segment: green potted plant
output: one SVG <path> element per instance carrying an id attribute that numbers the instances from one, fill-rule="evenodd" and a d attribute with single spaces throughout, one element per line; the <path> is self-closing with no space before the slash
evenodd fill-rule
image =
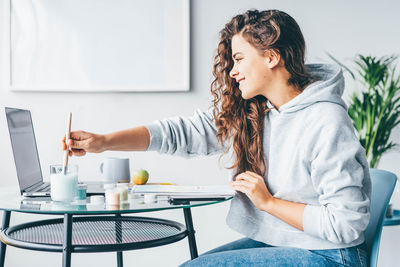
<path id="1" fill-rule="evenodd" d="M 400 75 L 396 75 L 396 69 L 393 63 L 397 60 L 397 56 L 384 56 L 379 58 L 375 57 L 358 55 L 355 59 L 357 73 L 356 74 L 343 64 L 330 55 L 330 57 L 347 71 L 355 81 L 364 87 L 360 90 L 356 90 L 353 94 L 349 104 L 348 111 L 358 135 L 361 144 L 365 149 L 370 168 L 376 168 L 383 154 L 399 145 L 389 140 L 392 131 L 400 122 Z"/>
<path id="2" fill-rule="evenodd" d="M 396 68 L 394 64 L 398 56 L 384 56 L 379 58 L 375 57 L 358 55 L 354 61 L 356 65 L 356 74 L 347 67 L 329 54 L 330 57 L 347 71 L 348 71 L 357 84 L 362 84 L 362 90 L 357 90 L 352 94 L 348 109 L 348 113 L 352 120 L 361 144 L 365 149 L 370 168 L 376 168 L 383 154 L 399 145 L 389 140 L 392 131 L 400 122 L 400 75 L 396 74 Z M 391 217 L 392 211 L 391 203 L 387 210 L 386 217 Z"/>

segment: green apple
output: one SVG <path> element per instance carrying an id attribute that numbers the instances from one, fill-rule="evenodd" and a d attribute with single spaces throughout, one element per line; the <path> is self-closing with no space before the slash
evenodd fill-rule
<path id="1" fill-rule="evenodd" d="M 132 181 L 134 184 L 141 185 L 146 184 L 146 181 L 147 183 L 149 177 L 149 173 L 146 170 L 142 169 L 137 169 L 139 170 L 135 170 L 132 175 Z"/>

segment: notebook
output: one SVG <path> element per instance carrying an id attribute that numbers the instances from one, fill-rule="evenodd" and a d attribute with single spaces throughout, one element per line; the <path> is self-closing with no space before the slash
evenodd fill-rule
<path id="1" fill-rule="evenodd" d="M 34 131 L 31 114 L 29 110 L 6 107 L 5 109 L 8 126 L 16 169 L 21 195 L 28 197 L 39 197 L 50 196 L 50 183 L 42 181 L 43 179 L 39 157 Z M 87 192 L 89 195 L 98 194 L 104 194 L 104 187 L 102 186 L 103 182 L 94 182 L 88 183 Z"/>
<path id="2" fill-rule="evenodd" d="M 133 194 L 134 193 L 163 195 L 175 198 L 189 199 L 213 199 L 230 197 L 235 195 L 235 191 L 228 185 L 209 185 L 205 186 L 189 185 L 135 185 L 132 189 Z"/>

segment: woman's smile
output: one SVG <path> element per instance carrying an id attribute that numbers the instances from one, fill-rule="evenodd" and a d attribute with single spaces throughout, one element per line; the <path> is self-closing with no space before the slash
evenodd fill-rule
<path id="1" fill-rule="evenodd" d="M 237 83 L 239 83 L 245 79 L 244 77 L 239 79 L 238 78 Z"/>
<path id="2" fill-rule="evenodd" d="M 237 82 L 239 85 L 239 89 L 243 89 L 241 88 L 245 79 L 246 78 L 241 78 L 237 80 Z"/>

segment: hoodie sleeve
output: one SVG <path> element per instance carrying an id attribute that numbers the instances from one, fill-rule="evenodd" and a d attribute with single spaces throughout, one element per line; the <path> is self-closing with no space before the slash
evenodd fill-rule
<path id="1" fill-rule="evenodd" d="M 193 116 L 188 118 L 182 117 L 176 117 L 160 120 L 146 126 L 150 133 L 150 144 L 147 150 L 150 151 L 157 151 L 161 153 L 171 154 L 183 156 L 209 155 L 218 153 L 222 151 L 222 147 L 216 137 L 217 129 L 211 111 L 204 112 L 197 110 Z"/>
<path id="2" fill-rule="evenodd" d="M 314 147 L 313 154 L 313 159 L 311 163 L 311 177 L 314 188 L 319 193 L 319 205 L 306 205 L 303 216 L 303 227 L 305 232 L 317 237 L 336 243 L 349 243 L 356 240 L 361 237 L 369 222 L 370 188 L 370 180 L 368 163 L 367 163 L 364 149 L 360 144 L 355 134 L 351 120 L 344 109 L 340 108 L 339 114 L 342 116 L 334 116 L 325 121 L 319 132 L 318 140 Z"/>

